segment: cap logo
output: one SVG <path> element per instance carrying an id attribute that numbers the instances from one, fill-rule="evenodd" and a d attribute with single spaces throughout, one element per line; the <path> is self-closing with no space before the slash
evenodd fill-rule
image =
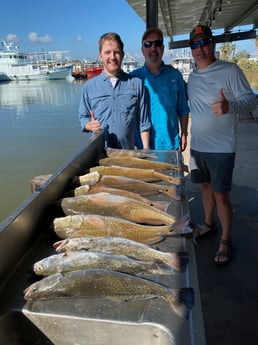
<path id="1" fill-rule="evenodd" d="M 202 32 L 202 27 L 201 26 L 197 26 L 195 29 L 195 35 L 201 34 Z"/>

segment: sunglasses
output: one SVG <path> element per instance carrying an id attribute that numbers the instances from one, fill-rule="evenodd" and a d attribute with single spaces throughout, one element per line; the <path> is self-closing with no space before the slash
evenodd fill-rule
<path id="1" fill-rule="evenodd" d="M 144 40 L 143 45 L 145 48 L 149 48 L 152 47 L 153 44 L 155 47 L 161 47 L 163 45 L 163 41 L 161 38 L 160 40 L 150 41 L 145 41 Z"/>
<path id="2" fill-rule="evenodd" d="M 212 40 L 208 38 L 204 38 L 206 39 L 197 40 L 199 41 L 194 41 L 190 43 L 190 48 L 193 50 L 197 48 L 199 45 L 202 48 L 208 46 Z"/>

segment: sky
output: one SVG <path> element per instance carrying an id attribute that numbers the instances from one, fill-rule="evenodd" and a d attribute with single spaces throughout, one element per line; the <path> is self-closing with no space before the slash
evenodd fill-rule
<path id="1" fill-rule="evenodd" d="M 98 42 L 99 38 L 103 33 L 111 31 L 117 32 L 121 37 L 125 45 L 125 51 L 127 56 L 142 60 L 142 56 L 140 48 L 141 37 L 146 27 L 144 22 L 133 10 L 129 5 L 126 0 L 75 0 L 71 1 L 67 0 L 45 0 L 40 2 L 33 0 L 13 0 L 1 2 L 1 15 L 0 38 L 11 41 L 18 47 L 20 52 L 64 51 L 63 57 L 69 59 L 76 59 L 94 61 L 98 59 Z M 247 50 L 254 58 L 255 54 L 255 47 L 254 40 L 236 41 L 237 50 Z M 171 52 L 166 49 L 164 55 L 165 63 L 171 59 Z M 165 39 L 165 47 L 168 48 L 169 39 Z M 187 39 L 187 36 L 182 36 L 181 39 Z"/>

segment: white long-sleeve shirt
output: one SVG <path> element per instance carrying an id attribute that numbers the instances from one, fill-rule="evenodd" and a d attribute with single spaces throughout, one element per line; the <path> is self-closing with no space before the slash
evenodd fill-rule
<path id="1" fill-rule="evenodd" d="M 189 77 L 188 84 L 188 92 L 190 111 L 192 116 L 191 137 L 191 149 L 202 152 L 225 153 L 230 153 L 235 152 L 236 146 L 236 132 L 238 119 L 238 115 L 249 112 L 255 109 L 256 105 L 256 98 L 241 69 L 236 64 L 220 60 L 217 60 L 207 68 L 194 70 Z M 222 89 L 225 97 L 229 103 L 229 110 L 227 114 L 218 116 L 214 114 L 211 107 L 212 103 L 220 102 L 220 89 Z"/>

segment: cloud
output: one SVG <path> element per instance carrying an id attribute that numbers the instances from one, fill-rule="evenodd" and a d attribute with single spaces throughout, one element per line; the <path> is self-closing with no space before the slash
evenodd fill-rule
<path id="1" fill-rule="evenodd" d="M 19 38 L 16 34 L 13 34 L 11 33 L 6 36 L 6 41 L 9 42 L 18 43 L 20 39 Z"/>
<path id="2" fill-rule="evenodd" d="M 32 32 L 28 34 L 28 38 L 31 42 L 38 43 L 49 43 L 51 41 L 51 37 L 48 35 L 46 35 L 42 37 L 38 37 L 38 34 L 34 32 Z"/>

